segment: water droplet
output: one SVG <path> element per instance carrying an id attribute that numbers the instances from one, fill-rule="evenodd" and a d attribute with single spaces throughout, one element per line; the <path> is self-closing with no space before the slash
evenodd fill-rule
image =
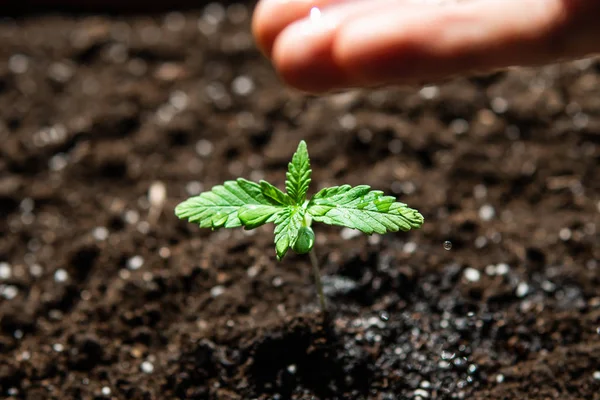
<path id="1" fill-rule="evenodd" d="M 444 249 L 448 251 L 452 249 L 452 242 L 450 241 L 444 241 L 443 245 Z"/>

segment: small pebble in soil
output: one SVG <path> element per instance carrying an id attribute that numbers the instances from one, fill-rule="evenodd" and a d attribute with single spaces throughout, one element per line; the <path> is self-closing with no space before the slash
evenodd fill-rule
<path id="1" fill-rule="evenodd" d="M 562 228 L 559 232 L 559 238 L 563 241 L 567 241 L 571 239 L 572 235 L 572 231 L 568 228 Z"/>
<path id="2" fill-rule="evenodd" d="M 541 287 L 544 291 L 551 293 L 555 291 L 556 289 L 556 285 L 550 281 L 546 280 L 542 282 Z"/>
<path id="3" fill-rule="evenodd" d="M 64 351 L 64 346 L 60 343 L 56 343 L 52 345 L 52 347 L 54 351 L 59 353 Z"/>
<path id="4" fill-rule="evenodd" d="M 504 263 L 501 263 L 496 265 L 495 272 L 498 275 L 505 275 L 508 273 L 510 268 L 508 264 Z"/>
<path id="5" fill-rule="evenodd" d="M 212 152 L 214 147 L 212 143 L 209 141 L 204 139 L 200 139 L 196 144 L 196 151 L 198 155 L 205 157 L 209 156 Z"/>
<path id="6" fill-rule="evenodd" d="M 221 295 L 225 292 L 225 287 L 220 285 L 218 285 L 211 288 L 210 293 L 213 298 L 215 298 Z"/>
<path id="7" fill-rule="evenodd" d="M 186 191 L 188 195 L 193 196 L 200 194 L 203 190 L 203 186 L 201 182 L 195 181 L 191 181 L 187 183 L 186 187 Z"/>
<path id="8" fill-rule="evenodd" d="M 435 98 L 439 95 L 439 91 L 440 91 L 438 86 L 424 86 L 419 92 L 420 96 L 425 99 L 430 100 Z"/>
<path id="9" fill-rule="evenodd" d="M 281 287 L 283 284 L 283 279 L 280 277 L 278 276 L 273 278 L 272 283 L 274 287 Z"/>
<path id="10" fill-rule="evenodd" d="M 16 388 L 14 387 L 12 387 L 7 390 L 7 394 L 10 396 L 17 396 L 19 394 L 19 390 Z"/>
<path id="11" fill-rule="evenodd" d="M 498 114 L 502 114 L 506 112 L 507 111 L 509 107 L 509 103 L 508 102 L 505 98 L 501 97 L 496 97 L 491 100 L 490 104 L 491 108 L 494 112 Z"/>
<path id="12" fill-rule="evenodd" d="M 403 148 L 403 142 L 399 139 L 394 139 L 389 142 L 388 147 L 389 152 L 396 155 L 401 153 Z"/>
<path id="13" fill-rule="evenodd" d="M 11 278 L 12 274 L 12 269 L 10 265 L 11 264 L 9 264 L 5 262 L 0 262 L 0 280 L 6 280 Z"/>
<path id="14" fill-rule="evenodd" d="M 295 374 L 297 370 L 297 368 L 295 364 L 292 364 L 287 367 L 287 371 L 291 374 Z"/>
<path id="15" fill-rule="evenodd" d="M 65 282 L 69 279 L 69 275 L 67 271 L 63 269 L 59 269 L 55 272 L 54 276 L 54 280 L 59 283 L 61 283 Z"/>
<path id="16" fill-rule="evenodd" d="M 131 270 L 136 270 L 140 268 L 141 268 L 144 263 L 144 261 L 143 257 L 142 257 L 138 255 L 131 257 L 127 262 L 127 268 Z"/>
<path id="17" fill-rule="evenodd" d="M 124 217 L 125 222 L 129 224 L 136 224 L 139 220 L 139 213 L 135 210 L 129 210 L 125 212 Z"/>
<path id="18" fill-rule="evenodd" d="M 464 276 L 467 280 L 471 282 L 475 282 L 479 281 L 481 277 L 481 273 L 477 270 L 473 268 L 466 268 L 464 271 Z"/>
<path id="19" fill-rule="evenodd" d="M 600 370 L 596 371 L 593 374 L 593 378 L 596 380 L 600 380 Z"/>
<path id="20" fill-rule="evenodd" d="M 99 241 L 103 241 L 107 239 L 109 235 L 109 230 L 105 227 L 100 226 L 93 229 L 92 235 L 95 239 Z"/>
<path id="21" fill-rule="evenodd" d="M 18 329 L 13 332 L 13 337 L 18 340 L 22 339 L 24 335 L 23 331 L 19 329 Z"/>
<path id="22" fill-rule="evenodd" d="M 444 249 L 448 251 L 452 249 L 452 242 L 450 241 L 444 241 L 443 246 Z"/>
<path id="23" fill-rule="evenodd" d="M 488 204 L 482 206 L 479 210 L 479 217 L 484 221 L 489 221 L 494 218 L 495 214 L 495 208 Z"/>
<path id="24" fill-rule="evenodd" d="M 505 379 L 504 375 L 500 374 L 498 374 L 495 379 L 497 383 L 503 383 Z"/>
<path id="25" fill-rule="evenodd" d="M 29 66 L 29 58 L 22 54 L 13 54 L 9 59 L 8 64 L 9 70 L 15 74 L 23 74 L 28 70 Z"/>
<path id="26" fill-rule="evenodd" d="M 431 382 L 425 380 L 420 382 L 419 387 L 423 389 L 430 389 L 432 385 L 431 386 Z"/>
<path id="27" fill-rule="evenodd" d="M 110 396 L 111 394 L 111 390 L 108 386 L 104 386 L 101 390 L 102 395 L 106 396 Z"/>
<path id="28" fill-rule="evenodd" d="M 255 88 L 254 82 L 250 77 L 243 75 L 236 77 L 233 81 L 231 86 L 231 90 L 235 93 L 242 96 L 246 96 L 250 94 L 254 91 L 254 86 Z"/>
<path id="29" fill-rule="evenodd" d="M 452 121 L 449 126 L 451 131 L 455 134 L 457 135 L 461 135 L 467 132 L 468 132 L 470 126 L 469 122 L 464 119 L 459 118 Z"/>
<path id="30" fill-rule="evenodd" d="M 34 264 L 29 267 L 29 271 L 32 277 L 38 277 L 42 276 L 43 272 L 43 267 L 40 265 L 36 263 L 37 264 Z"/>
<path id="31" fill-rule="evenodd" d="M 343 228 L 340 232 L 340 234 L 341 238 L 345 240 L 349 240 L 355 237 L 361 236 L 361 232 L 359 230 L 347 228 Z"/>
<path id="32" fill-rule="evenodd" d="M 529 292 L 529 286 L 528 284 L 524 282 L 520 282 L 517 287 L 515 294 L 519 297 L 521 298 L 526 296 Z"/>
<path id="33" fill-rule="evenodd" d="M 475 186 L 473 190 L 473 194 L 476 199 L 484 199 L 487 195 L 487 188 L 486 186 L 482 184 L 479 184 Z"/>
<path id="34" fill-rule="evenodd" d="M 172 93 L 169 98 L 169 103 L 178 111 L 182 111 L 186 109 L 189 103 L 189 98 L 187 94 L 185 92 L 177 90 Z"/>
<path id="35" fill-rule="evenodd" d="M 482 236 L 478 236 L 475 240 L 474 244 L 476 248 L 480 249 L 486 246 L 488 241 L 486 237 Z"/>
<path id="36" fill-rule="evenodd" d="M 164 247 L 164 246 L 160 248 L 158 252 L 159 256 L 163 259 L 168 259 L 171 255 L 171 251 L 168 247 Z"/>
<path id="37" fill-rule="evenodd" d="M 414 242 L 408 242 L 404 244 L 403 248 L 403 252 L 410 254 L 414 253 L 415 252 L 417 248 L 417 244 Z"/>
<path id="38" fill-rule="evenodd" d="M 153 372 L 154 370 L 154 366 L 151 362 L 147 361 L 145 361 L 141 363 L 140 368 L 142 372 L 149 374 Z"/>
<path id="39" fill-rule="evenodd" d="M 167 195 L 166 187 L 164 183 L 160 181 L 154 181 L 150 186 L 148 192 L 148 199 L 151 208 L 162 208 L 163 205 L 166 199 Z"/>

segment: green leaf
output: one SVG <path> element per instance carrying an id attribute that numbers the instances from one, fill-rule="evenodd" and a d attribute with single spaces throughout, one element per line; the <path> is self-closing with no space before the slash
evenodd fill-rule
<path id="1" fill-rule="evenodd" d="M 243 226 L 248 230 L 256 228 L 266 223 L 274 222 L 278 212 L 282 212 L 282 208 L 278 206 L 262 205 L 256 205 L 253 204 L 241 206 L 238 212 L 238 216 Z"/>
<path id="2" fill-rule="evenodd" d="M 284 257 L 290 247 L 294 245 L 298 237 L 299 232 L 302 225 L 305 213 L 305 208 L 294 206 L 288 206 L 275 217 L 275 240 L 277 259 L 280 260 Z"/>
<path id="3" fill-rule="evenodd" d="M 260 180 L 260 185 L 263 195 L 277 204 L 282 205 L 293 205 L 294 201 L 285 193 L 278 188 L 266 181 Z"/>
<path id="4" fill-rule="evenodd" d="M 359 230 L 364 233 L 369 234 L 375 233 L 382 234 L 387 232 L 406 231 L 420 227 L 424 221 L 423 216 L 416 210 L 410 208 L 405 204 L 396 201 L 394 197 L 384 195 L 382 191 L 371 190 L 369 186 L 363 185 L 352 187 L 349 184 L 320 190 L 309 202 L 307 212 L 317 221 L 332 225 L 337 225 Z"/>
<path id="5" fill-rule="evenodd" d="M 302 205 L 306 199 L 306 194 L 311 181 L 311 175 L 310 162 L 306 144 L 305 141 L 301 141 L 298 146 L 297 150 L 293 156 L 292 160 L 288 165 L 288 171 L 286 174 L 286 189 L 289 196 L 297 205 Z"/>
<path id="6" fill-rule="evenodd" d="M 238 213 L 245 206 L 253 205 L 262 207 L 255 209 L 247 210 L 247 227 L 251 229 L 269 221 L 271 217 L 283 208 L 263 195 L 260 184 L 240 178 L 235 181 L 228 181 L 221 185 L 215 186 L 209 191 L 188 199 L 179 204 L 175 209 L 175 214 L 181 219 L 185 219 L 193 223 L 198 223 L 201 228 L 210 228 L 215 229 L 223 227 L 228 228 L 233 228 L 245 225 L 240 219 Z M 259 216 L 259 212 L 264 213 Z"/>

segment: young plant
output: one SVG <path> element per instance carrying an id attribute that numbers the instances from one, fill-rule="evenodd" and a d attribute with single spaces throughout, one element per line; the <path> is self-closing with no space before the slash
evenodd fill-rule
<path id="1" fill-rule="evenodd" d="M 299 255 L 309 253 L 322 310 L 326 312 L 326 304 L 321 283 L 318 262 L 313 250 L 315 238 L 311 225 L 316 222 L 356 229 L 366 234 L 406 231 L 420 227 L 425 220 L 420 213 L 395 199 L 365 185 L 353 187 L 349 185 L 336 186 L 322 189 L 309 199 L 307 193 L 311 179 L 310 162 L 306 143 L 301 141 L 289 165 L 285 183 L 286 192 L 263 180 L 258 183 L 239 178 L 214 187 L 209 191 L 183 201 L 175 208 L 175 214 L 180 218 L 198 224 L 202 228 L 214 229 L 243 227 L 250 230 L 268 223 L 274 223 L 275 246 L 277 259 L 281 261 L 290 248 Z"/>

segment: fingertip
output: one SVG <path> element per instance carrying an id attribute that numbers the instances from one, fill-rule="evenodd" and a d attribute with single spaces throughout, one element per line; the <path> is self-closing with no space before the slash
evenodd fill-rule
<path id="1" fill-rule="evenodd" d="M 272 14 L 272 1 L 266 0 L 259 1 L 254 10 L 252 18 L 251 30 L 258 48 L 266 57 L 270 57 L 272 51 L 272 47 L 276 37 L 280 30 L 276 19 L 271 18 Z"/>
<path id="2" fill-rule="evenodd" d="M 333 80 L 337 79 L 335 68 L 330 57 L 329 44 L 323 37 L 307 37 L 307 31 L 305 25 L 311 22 L 303 21 L 288 26 L 275 40 L 272 51 L 272 59 L 278 74 L 284 83 L 298 90 L 308 93 L 321 93 L 327 91 Z"/>

